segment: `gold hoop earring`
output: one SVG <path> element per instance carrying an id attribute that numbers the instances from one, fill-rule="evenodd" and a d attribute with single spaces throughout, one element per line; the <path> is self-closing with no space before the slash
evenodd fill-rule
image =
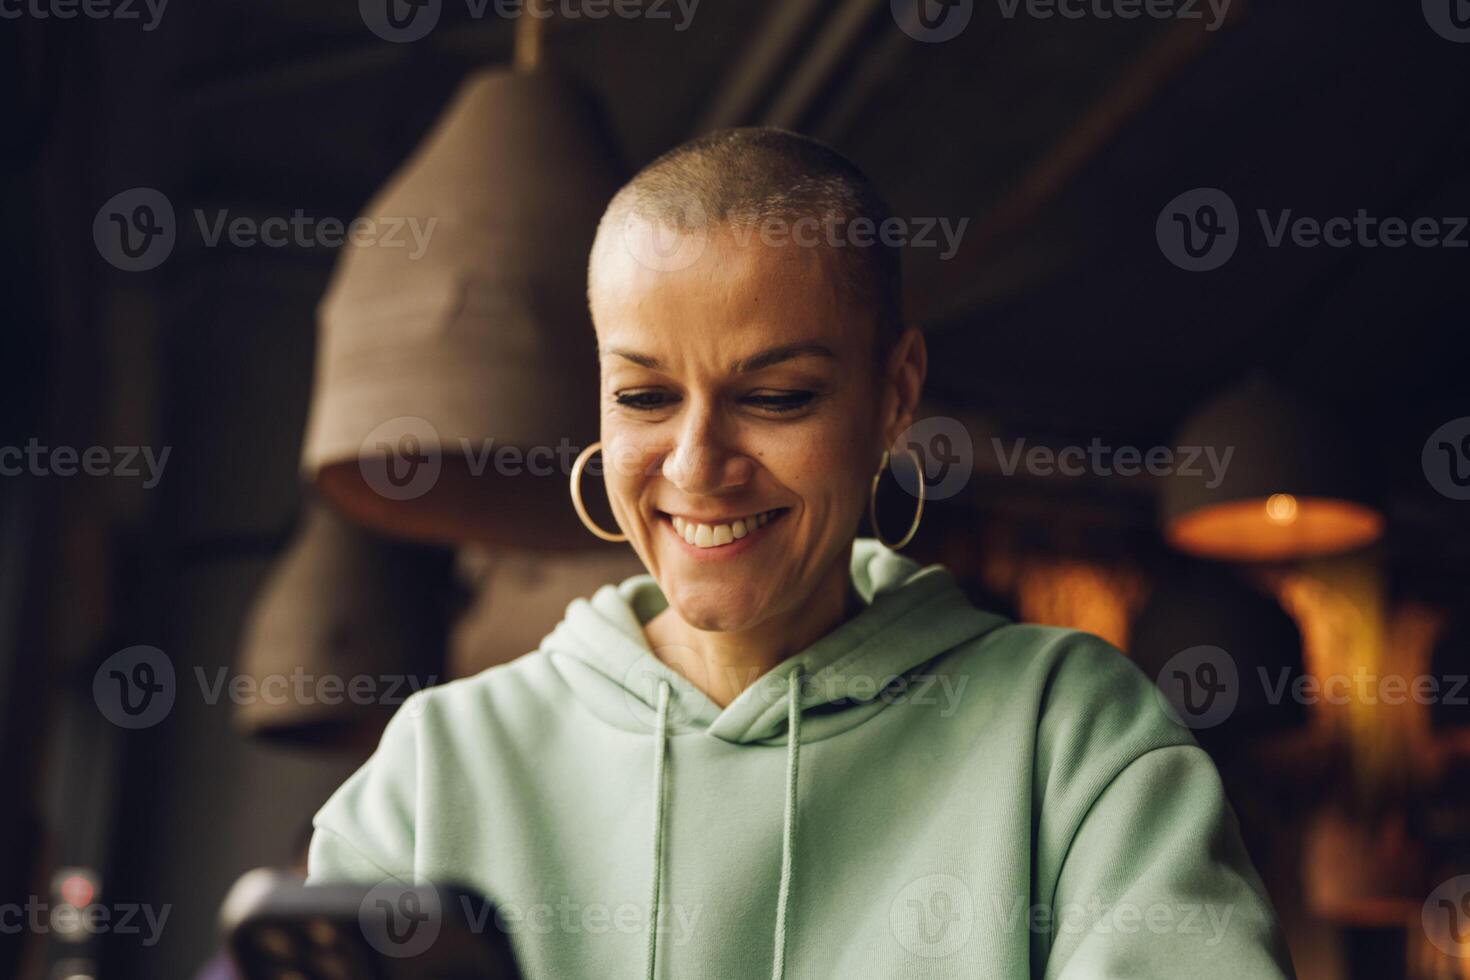
<path id="1" fill-rule="evenodd" d="M 877 516 L 876 500 L 878 488 L 882 473 L 887 469 L 890 461 L 890 454 L 888 450 L 884 451 L 880 466 L 871 483 L 869 506 L 869 518 L 875 537 L 883 544 L 892 550 L 900 550 L 912 540 L 920 526 L 925 502 L 925 486 L 922 462 L 916 451 L 909 449 L 908 454 L 914 459 L 918 489 L 917 506 L 911 524 L 903 537 L 895 543 L 885 540 Z"/>
<path id="2" fill-rule="evenodd" d="M 586 510 L 581 493 L 581 476 L 590 457 L 602 448 L 600 439 L 585 447 L 574 462 L 570 477 L 570 490 L 574 508 L 583 525 L 594 535 L 605 542 L 621 543 L 628 541 L 627 534 L 609 533 L 597 526 Z"/>

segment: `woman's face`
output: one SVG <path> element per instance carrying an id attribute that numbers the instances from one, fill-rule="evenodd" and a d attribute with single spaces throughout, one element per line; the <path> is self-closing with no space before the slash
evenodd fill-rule
<path id="1" fill-rule="evenodd" d="M 682 620 L 703 631 L 742 631 L 795 611 L 833 574 L 843 574 L 883 449 L 909 421 L 919 381 L 908 398 L 902 370 L 896 382 L 875 363 L 873 326 L 866 315 L 844 299 L 834 255 L 827 247 L 774 246 L 715 227 L 693 264 L 667 272 L 639 262 L 623 242 L 599 251 L 594 258 L 592 304 L 601 360 L 601 427 L 607 488 L 618 523 Z"/>

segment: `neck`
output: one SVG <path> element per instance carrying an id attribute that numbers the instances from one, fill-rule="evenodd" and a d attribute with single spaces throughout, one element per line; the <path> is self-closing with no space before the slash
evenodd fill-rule
<path id="1" fill-rule="evenodd" d="M 858 601 L 850 583 L 849 562 L 839 559 L 814 592 L 790 611 L 770 618 L 747 630 L 722 632 L 701 630 L 686 623 L 671 606 L 645 624 L 645 633 L 657 656 L 723 708 L 774 667 L 813 644 L 851 616 Z"/>

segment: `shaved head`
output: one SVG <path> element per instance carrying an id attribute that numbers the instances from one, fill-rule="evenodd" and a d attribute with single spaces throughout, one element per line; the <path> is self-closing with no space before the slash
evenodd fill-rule
<path id="1" fill-rule="evenodd" d="M 902 288 L 899 249 L 878 232 L 893 215 L 868 178 L 842 155 L 820 142 L 783 130 L 765 127 L 717 131 L 674 148 L 644 168 L 615 196 L 603 218 L 593 251 L 589 288 L 595 292 L 598 257 L 606 248 L 624 246 L 630 221 L 639 221 L 678 235 L 705 235 L 714 226 L 784 247 L 815 247 L 831 249 L 840 282 L 834 284 L 852 309 L 873 325 L 877 354 L 885 355 L 902 332 Z"/>

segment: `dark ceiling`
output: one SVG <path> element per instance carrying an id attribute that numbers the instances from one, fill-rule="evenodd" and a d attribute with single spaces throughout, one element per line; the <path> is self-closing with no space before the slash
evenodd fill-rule
<path id="1" fill-rule="evenodd" d="M 1218 31 L 1207 3 L 1201 19 L 1037 18 L 1001 0 L 975 1 L 970 26 L 947 43 L 920 43 L 898 28 L 889 0 L 702 0 L 684 30 L 678 5 L 662 4 L 670 19 L 554 19 L 546 39 L 547 61 L 588 81 L 605 99 L 631 164 L 639 164 L 691 134 L 722 124 L 779 123 L 825 138 L 853 156 L 884 188 L 900 216 L 969 221 L 957 256 L 910 250 L 911 309 L 932 335 L 935 406 L 1013 433 L 1158 444 L 1209 391 L 1262 367 L 1318 400 L 1342 422 L 1409 528 L 1470 525 L 1426 485 L 1418 459 L 1425 436 L 1445 420 L 1469 413 L 1464 316 L 1470 291 L 1466 248 L 1270 247 L 1255 212 L 1313 217 L 1470 215 L 1470 45 L 1441 38 L 1417 3 L 1235 0 Z M 81 182 L 49 193 L 72 200 L 49 256 L 59 291 L 104 283 L 99 304 L 142 303 L 161 312 L 167 345 L 201 387 L 231 384 L 218 368 L 265 317 L 304 325 L 281 350 L 283 399 L 297 399 L 310 362 L 310 316 L 335 256 L 327 249 L 220 254 L 181 239 L 180 256 L 155 275 L 130 278 L 99 267 L 85 233 L 98 202 L 132 185 L 165 187 L 180 208 L 223 207 L 239 213 L 351 216 L 414 145 L 468 68 L 510 59 L 515 25 L 463 0 L 443 0 L 438 28 L 416 43 L 389 44 L 369 32 L 354 0 L 184 3 L 174 0 L 154 32 L 118 22 L 31 22 L 27 39 L 7 38 L 24 117 L 45 134 L 46 156 Z M 1153 227 L 1167 201 L 1196 186 L 1223 189 L 1239 207 L 1241 243 L 1233 259 L 1215 272 L 1184 272 L 1162 255 Z M 293 433 L 240 433 L 261 452 Z"/>

